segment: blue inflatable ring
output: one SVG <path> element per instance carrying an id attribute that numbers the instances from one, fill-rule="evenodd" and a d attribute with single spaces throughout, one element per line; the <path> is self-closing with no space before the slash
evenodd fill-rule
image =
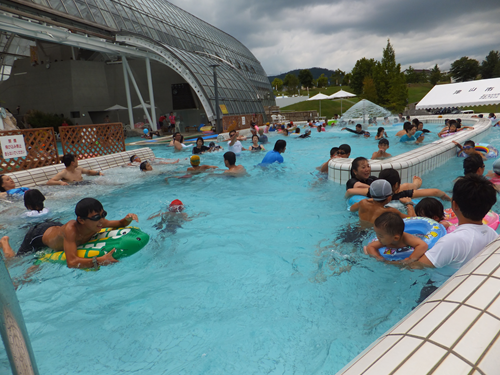
<path id="1" fill-rule="evenodd" d="M 405 227 L 404 232 L 415 235 L 418 235 L 428 245 L 428 249 L 431 249 L 441 237 L 447 233 L 443 225 L 429 218 L 421 217 L 412 217 L 403 219 L 405 223 Z M 411 255 L 414 249 L 412 247 L 408 247 L 397 249 L 383 247 L 378 250 L 381 256 L 388 260 L 395 261 L 407 258 Z M 373 237 L 369 242 L 378 241 L 377 237 Z"/>
<path id="2" fill-rule="evenodd" d="M 351 206 L 354 204 L 359 202 L 364 199 L 368 199 L 368 197 L 367 196 L 359 195 L 354 195 L 350 197 L 349 196 L 347 203 L 347 210 L 349 211 Z M 421 199 L 419 198 L 412 198 L 412 201 L 415 203 L 419 203 Z"/>

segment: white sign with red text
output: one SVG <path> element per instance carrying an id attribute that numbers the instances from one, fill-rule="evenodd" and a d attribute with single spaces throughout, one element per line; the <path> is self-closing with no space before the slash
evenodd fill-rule
<path id="1" fill-rule="evenodd" d="M 26 149 L 23 135 L 12 135 L 8 136 L 4 136 L 0 137 L 1 148 L 4 160 L 7 159 L 27 156 L 27 152 Z"/>

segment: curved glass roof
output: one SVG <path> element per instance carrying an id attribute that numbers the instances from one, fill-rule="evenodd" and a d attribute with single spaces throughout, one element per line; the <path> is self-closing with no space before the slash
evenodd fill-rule
<path id="1" fill-rule="evenodd" d="M 225 104 L 230 114 L 241 113 L 263 112 L 262 105 L 274 105 L 274 97 L 266 73 L 254 55 L 238 40 L 174 5 L 166 1 L 157 0 L 33 0 L 13 0 L 12 3 L 22 3 L 25 10 L 28 4 L 33 4 L 32 12 L 53 14 L 59 22 L 63 19 L 80 22 L 80 26 L 87 25 L 93 29 L 101 29 L 105 33 L 117 34 L 123 31 L 150 38 L 169 47 L 180 61 L 191 70 L 205 90 L 214 108 L 213 79 L 213 70 L 208 65 L 218 64 L 218 82 L 220 103 Z"/>

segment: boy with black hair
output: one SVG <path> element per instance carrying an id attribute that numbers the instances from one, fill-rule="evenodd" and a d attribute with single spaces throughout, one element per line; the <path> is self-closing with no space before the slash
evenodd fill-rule
<path id="1" fill-rule="evenodd" d="M 225 174 L 229 174 L 233 175 L 238 176 L 246 174 L 246 172 L 245 168 L 241 165 L 236 165 L 236 156 L 234 152 L 230 151 L 228 151 L 223 155 L 224 159 L 224 163 L 228 170 L 224 171 Z"/>
<path id="2" fill-rule="evenodd" d="M 458 152 L 464 152 L 467 156 L 476 155 L 480 155 L 483 160 L 487 160 L 485 154 L 480 152 L 475 149 L 475 142 L 471 140 L 469 140 L 464 143 L 464 147 L 457 142 L 455 141 L 451 141 L 461 150 Z"/>
<path id="3" fill-rule="evenodd" d="M 340 147 L 333 147 L 330 151 L 330 159 L 317 168 L 321 173 L 327 173 L 328 171 L 328 162 L 334 158 L 339 158 L 338 154 L 339 148 Z"/>
<path id="4" fill-rule="evenodd" d="M 136 214 L 129 213 L 123 219 L 112 221 L 105 219 L 107 213 L 100 202 L 93 198 L 84 198 L 78 202 L 75 208 L 76 220 L 71 220 L 65 224 L 53 221 L 47 221 L 36 225 L 31 228 L 26 235 L 22 244 L 17 254 L 19 256 L 38 251 L 42 248 L 48 247 L 55 251 L 64 251 L 66 255 L 67 266 L 70 268 L 96 268 L 101 265 L 106 265 L 117 262 L 112 255 L 116 249 L 112 250 L 102 257 L 86 258 L 81 258 L 77 256 L 77 246 L 87 243 L 90 239 L 104 227 L 118 228 L 127 226 L 134 220 L 138 222 L 138 218 Z M 5 236 L 0 239 L 0 244 L 6 258 L 12 258 L 16 255 L 9 243 L 9 237 Z"/>
<path id="5" fill-rule="evenodd" d="M 383 138 L 379 140 L 378 147 L 378 151 L 374 152 L 372 155 L 371 159 L 383 159 L 391 157 L 392 155 L 386 152 L 389 147 L 389 142 L 387 139 Z"/>
<path id="6" fill-rule="evenodd" d="M 45 199 L 44 195 L 37 189 L 31 189 L 26 191 L 24 195 L 24 204 L 28 212 L 25 213 L 25 216 L 31 217 L 34 216 L 39 216 L 47 214 L 50 211 L 44 207 L 44 203 Z"/>
<path id="7" fill-rule="evenodd" d="M 474 154 L 464 159 L 463 164 L 464 171 L 464 175 L 472 174 L 476 174 L 481 176 L 484 174 L 485 166 L 484 162 L 481 156 L 476 154 Z"/>
<path id="8" fill-rule="evenodd" d="M 339 147 L 339 149 L 337 155 L 341 158 L 349 158 L 351 151 L 351 147 L 347 144 L 341 144 Z"/>
<path id="9" fill-rule="evenodd" d="M 72 154 L 67 154 L 63 156 L 62 161 L 66 168 L 61 171 L 49 180 L 47 181 L 47 185 L 68 185 L 72 182 L 78 182 L 83 181 L 82 174 L 90 175 L 92 176 L 103 175 L 101 172 L 89 169 L 83 168 L 78 166 L 78 159 Z"/>
<path id="10" fill-rule="evenodd" d="M 490 210 L 497 200 L 496 196 L 497 192 L 493 184 L 481 175 L 469 174 L 457 179 L 453 187 L 452 208 L 458 220 L 458 226 L 456 230 L 443 237 L 416 262 L 411 264 L 411 268 L 422 268 L 426 267 L 440 269 L 434 271 L 430 281 L 432 285 L 425 287 L 425 295 L 421 295 L 421 300 L 429 295 L 443 282 L 477 254 L 492 241 L 496 239 L 498 235 L 492 228 L 482 222 L 483 218 Z"/>
<path id="11" fill-rule="evenodd" d="M 428 245 L 421 239 L 413 235 L 404 232 L 405 225 L 403 219 L 397 214 L 393 212 L 385 212 L 378 217 L 374 223 L 374 230 L 377 236 L 377 241 L 372 242 L 364 247 L 364 252 L 380 261 L 386 260 L 380 255 L 379 250 L 380 248 L 385 247 L 393 249 L 398 249 L 410 247 L 414 247 L 414 250 L 410 256 L 400 262 L 388 262 L 394 264 L 400 263 L 405 264 L 416 261 L 428 250 Z"/>

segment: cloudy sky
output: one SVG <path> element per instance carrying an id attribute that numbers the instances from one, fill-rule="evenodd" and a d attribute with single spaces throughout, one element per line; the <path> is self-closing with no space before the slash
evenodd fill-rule
<path id="1" fill-rule="evenodd" d="M 443 71 L 449 69 L 452 62 L 465 55 L 482 61 L 491 50 L 500 50 L 500 0 L 349 0 L 169 0 L 174 4 L 235 37 L 251 50 L 263 66 L 268 76 L 299 68 L 320 67 L 350 71 L 357 60 L 363 57 L 381 59 L 383 50 L 389 37 L 396 52 L 397 61 L 405 68 L 410 65 L 416 68 L 428 68 L 437 63 Z"/>

